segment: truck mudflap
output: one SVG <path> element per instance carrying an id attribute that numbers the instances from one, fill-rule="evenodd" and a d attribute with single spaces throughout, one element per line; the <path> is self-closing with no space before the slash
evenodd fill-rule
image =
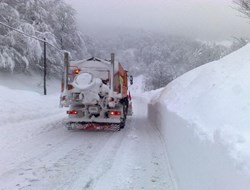
<path id="1" fill-rule="evenodd" d="M 128 106 L 127 112 L 127 116 L 132 116 L 133 115 L 132 106 L 132 102 L 130 102 Z"/>
<path id="2" fill-rule="evenodd" d="M 112 131 L 119 131 L 121 129 L 121 125 L 120 124 L 104 123 L 93 123 L 77 122 L 70 122 L 66 123 L 66 128 L 69 130 L 78 130 L 95 131 L 99 131 L 103 130 Z"/>

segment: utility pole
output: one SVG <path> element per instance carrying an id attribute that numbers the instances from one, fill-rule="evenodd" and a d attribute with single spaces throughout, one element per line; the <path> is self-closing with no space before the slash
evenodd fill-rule
<path id="1" fill-rule="evenodd" d="M 69 66 L 69 53 L 68 52 L 64 52 L 64 70 L 65 68 L 64 73 L 64 91 L 65 93 L 68 89 L 68 80 Z"/>
<path id="2" fill-rule="evenodd" d="M 44 95 L 47 95 L 46 82 L 47 69 L 46 54 L 46 38 L 44 38 Z"/>
<path id="3" fill-rule="evenodd" d="M 27 34 L 20 30 L 12 27 L 0 21 L 0 25 L 1 25 L 17 32 L 29 38 L 31 38 L 39 41 L 43 43 L 44 45 L 44 95 L 48 94 L 47 93 L 46 84 L 47 66 L 46 60 L 47 62 L 46 53 L 46 48 L 47 44 L 52 47 L 54 48 L 62 54 L 63 54 L 63 50 L 59 49 L 59 48 L 52 44 L 47 41 L 46 42 L 46 38 L 42 39 L 35 36 L 34 36 Z"/>
<path id="4" fill-rule="evenodd" d="M 111 96 L 113 97 L 114 96 L 113 91 L 114 93 L 114 73 L 115 59 L 115 54 L 113 53 L 111 53 Z"/>

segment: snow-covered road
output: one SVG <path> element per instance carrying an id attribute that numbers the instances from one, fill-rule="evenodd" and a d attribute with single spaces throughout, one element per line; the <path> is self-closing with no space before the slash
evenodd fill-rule
<path id="1" fill-rule="evenodd" d="M 62 118 L 66 117 L 65 110 L 61 110 L 57 108 L 50 109 L 47 114 L 31 119 L 20 118 L 14 122 L 8 122 L 6 126 L 0 125 L 1 130 L 0 139 L 0 190 L 25 189 L 37 189 L 80 190 L 87 189 L 94 190 L 117 190 L 146 189 L 169 190 L 176 189 L 175 181 L 170 169 L 164 140 L 161 136 L 156 127 L 147 120 L 147 105 L 146 101 L 139 97 L 134 99 L 134 116 L 128 119 L 125 129 L 118 132 L 99 132 L 67 131 L 63 126 Z M 43 105 L 47 100 L 44 98 L 40 103 Z M 51 97 L 51 102 L 56 101 L 56 97 Z"/>

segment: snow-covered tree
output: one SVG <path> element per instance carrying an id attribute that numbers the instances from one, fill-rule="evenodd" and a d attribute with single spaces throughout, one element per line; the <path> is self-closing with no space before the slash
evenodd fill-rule
<path id="1" fill-rule="evenodd" d="M 148 77 L 146 81 L 147 86 L 146 84 L 148 90 L 157 89 L 166 86 L 166 84 L 167 84 L 173 80 L 173 75 L 172 77 L 171 69 L 166 63 L 158 61 L 156 61 L 149 65 L 149 66 L 147 70 L 147 74 L 146 76 Z"/>
<path id="2" fill-rule="evenodd" d="M 48 45 L 47 48 L 48 74 L 53 75 L 60 75 L 62 68 L 63 62 L 62 52 L 58 51 L 58 49 L 65 50 L 71 52 L 72 59 L 77 59 L 84 58 L 88 55 L 83 37 L 77 28 L 74 15 L 75 15 L 74 9 L 62 0 L 0 0 L 0 21 L 14 28 L 16 28 L 31 36 L 35 36 L 41 39 L 46 38 L 47 42 L 53 46 Z M 43 68 L 43 43 L 31 38 L 26 37 L 19 33 L 1 25 L 0 26 L 0 69 L 16 71 L 36 71 L 40 72 Z"/>
<path id="3" fill-rule="evenodd" d="M 163 36 L 158 34 L 140 31 L 121 35 L 117 37 L 112 36 L 112 39 L 105 39 L 97 41 L 89 37 L 87 45 L 87 49 L 91 50 L 91 55 L 95 55 L 104 58 L 109 59 L 110 53 L 111 52 L 115 51 L 117 59 L 128 69 L 130 73 L 135 75 L 146 74 L 147 78 L 146 80 L 148 89 L 155 89 L 167 85 L 172 80 L 184 73 L 206 63 L 219 59 L 229 53 L 231 48 L 213 43 L 209 43 L 187 39 L 186 38 L 171 36 Z"/>
<path id="4" fill-rule="evenodd" d="M 247 39 L 241 38 L 237 38 L 235 37 L 231 46 L 228 51 L 230 51 L 228 53 L 234 52 L 235 51 L 243 47 L 248 44 L 249 41 Z"/>
<path id="5" fill-rule="evenodd" d="M 250 18 L 250 0 L 234 0 L 232 1 L 236 4 L 238 11 L 239 11 L 247 17 Z"/>

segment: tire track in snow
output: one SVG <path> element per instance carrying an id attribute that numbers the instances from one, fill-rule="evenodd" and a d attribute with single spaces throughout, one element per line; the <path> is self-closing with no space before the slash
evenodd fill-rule
<path id="1" fill-rule="evenodd" d="M 36 178 L 29 177 L 28 181 L 36 183 L 43 179 L 43 175 L 46 175 L 56 168 L 58 171 L 55 175 L 61 175 L 62 172 L 58 170 L 58 168 L 61 168 L 58 163 L 62 160 L 66 160 L 67 165 L 72 166 L 73 162 L 77 161 L 81 158 L 75 156 L 74 160 L 70 158 L 75 155 L 77 151 L 82 149 L 85 150 L 86 158 L 94 154 L 92 153 L 88 154 L 87 150 L 98 152 L 97 148 L 101 149 L 98 144 L 101 146 L 107 139 L 111 137 L 112 133 L 103 133 L 100 135 L 96 134 L 88 135 L 88 133 L 78 133 L 66 131 L 66 129 L 57 127 L 54 131 L 49 131 L 50 135 L 56 138 L 60 139 L 55 142 L 49 138 L 43 138 L 49 134 L 40 134 L 39 138 L 34 139 L 36 140 L 35 147 L 32 147 L 35 155 L 27 155 L 28 158 L 25 158 L 25 161 L 22 161 L 11 169 L 4 173 L 0 177 L 0 188 L 3 181 L 7 182 L 8 181 L 14 181 L 6 184 L 11 184 L 11 187 L 14 185 L 19 184 L 19 186 L 22 181 L 26 181 L 27 176 L 34 176 L 29 173 L 36 173 Z M 52 146 L 42 148 L 36 145 L 43 142 L 44 139 L 49 140 L 45 143 L 51 143 Z M 26 147 L 31 145 L 27 144 L 20 148 L 24 150 L 28 147 Z M 84 155 L 79 153 L 80 157 L 84 160 Z M 102 137 L 97 139 L 94 138 L 96 135 Z M 43 172 L 40 172 L 41 168 L 45 168 Z M 26 187 L 29 187 L 30 183 L 26 183 Z M 63 132 L 63 138 L 60 138 L 60 134 L 61 136 Z M 87 141 L 83 141 L 87 136 Z M 93 151 L 89 147 L 94 147 Z M 69 171 L 64 171 L 65 174 Z M 38 148 L 39 151 L 34 150 Z M 16 181 L 12 179 L 17 179 L 17 183 Z M 6 188 L 8 189 L 12 189 L 14 188 Z M 23 175 L 27 173 L 30 174 Z M 53 132 L 53 134 L 50 133 Z M 55 165 L 55 167 L 52 166 Z"/>
<path id="2" fill-rule="evenodd" d="M 108 144 L 109 140 L 113 138 L 114 133 L 106 133 L 108 134 L 104 139 L 103 137 L 99 140 L 92 143 L 91 144 L 91 145 L 87 148 L 91 150 L 87 152 L 85 147 L 85 151 L 79 152 L 82 148 L 76 148 L 75 151 L 76 154 L 79 153 L 79 154 L 75 156 L 71 153 L 68 155 L 72 158 L 70 162 L 70 160 L 66 159 L 66 164 L 64 165 L 67 165 L 71 166 L 67 169 L 64 169 L 65 172 L 54 176 L 53 178 L 56 179 L 57 183 L 61 183 L 62 184 L 58 186 L 52 185 L 52 188 L 60 190 L 63 189 L 73 189 L 75 188 L 71 188 L 72 184 L 73 184 L 78 180 L 79 176 L 83 176 L 90 175 L 85 171 L 87 171 L 90 165 L 98 158 L 100 153 L 99 152 Z M 64 177 L 69 174 L 70 174 L 69 177 Z M 67 173 L 66 175 L 64 174 Z M 59 181 L 57 180 L 60 179 Z"/>
<path id="3" fill-rule="evenodd" d="M 152 130 L 155 134 L 155 135 L 159 137 L 158 140 L 159 138 L 160 143 L 165 151 L 163 151 L 163 154 L 162 154 L 164 158 L 166 166 L 168 169 L 167 171 L 170 178 L 171 185 L 173 188 L 173 190 L 179 190 L 179 189 L 178 185 L 177 180 L 173 172 L 171 164 L 169 160 L 168 155 L 166 143 L 167 143 L 163 137 L 161 133 L 158 128 L 159 127 L 154 126 L 154 127 L 151 125 L 155 125 L 151 123 L 150 128 L 151 126 Z"/>
<path id="4" fill-rule="evenodd" d="M 98 152 L 96 156 L 89 165 L 88 165 L 83 174 L 82 172 L 78 179 L 74 182 L 73 187 L 72 185 L 68 188 L 64 188 L 67 189 L 76 189 L 89 190 L 94 189 L 95 185 L 95 183 L 99 181 L 112 167 L 117 153 L 120 148 L 121 145 L 124 140 L 126 135 L 126 131 L 125 130 L 118 132 L 113 135 L 108 140 L 102 148 L 102 150 Z M 87 176 L 85 175 L 89 176 L 87 178 L 85 177 L 80 177 L 83 176 Z"/>
<path id="5" fill-rule="evenodd" d="M 38 152 L 37 155 L 33 155 L 37 153 L 34 149 L 34 152 L 30 152 L 30 149 L 34 148 L 35 145 L 38 149 L 42 145 L 45 145 L 46 142 L 43 136 L 44 135 L 48 136 L 47 135 L 49 131 L 57 133 L 61 126 L 62 126 L 61 115 L 59 114 L 54 116 L 54 118 L 53 122 L 49 123 L 49 130 L 46 125 L 40 129 L 36 130 L 37 128 L 37 124 L 42 125 L 42 124 L 41 120 L 48 120 L 46 117 L 35 122 L 34 121 L 30 122 L 26 122 L 20 123 L 20 125 L 33 127 L 32 131 L 29 129 L 25 131 L 25 135 L 21 131 L 25 129 L 21 129 L 17 127 L 20 127 L 16 125 L 12 126 L 8 133 L 5 137 L 0 139 L 0 149 L 5 153 L 1 155 L 0 160 L 0 176 L 6 169 L 10 171 L 13 166 L 12 165 L 16 166 L 15 167 L 19 164 L 22 164 L 22 162 L 26 162 L 33 158 L 34 156 L 38 156 L 42 154 L 43 153 Z M 13 164 L 12 164 L 13 156 L 17 158 L 16 160 L 15 158 L 15 164 Z M 43 138 L 43 143 L 39 142 L 39 138 Z M 45 148 L 42 146 L 42 150 Z M 46 149 L 49 147 L 45 147 Z M 47 121 L 48 122 L 51 120 Z M 10 167 L 7 166 L 12 166 Z"/>
<path id="6" fill-rule="evenodd" d="M 159 134 L 153 126 L 150 126 L 149 122 L 145 115 L 147 105 L 145 101 L 137 98 L 134 103 L 136 115 L 129 119 L 126 128 L 118 132 L 92 132 L 68 131 L 63 127 L 60 121 L 61 115 L 53 116 L 49 118 L 43 118 L 25 123 L 30 125 L 26 131 L 33 131 L 29 138 L 25 135 L 20 137 L 22 144 L 14 142 L 10 144 L 10 152 L 5 148 L 6 156 L 2 161 L 3 164 L 7 159 L 8 165 L 0 176 L 0 189 L 9 190 L 9 189 L 42 190 L 48 189 L 61 190 L 79 189 L 82 190 L 101 190 L 105 189 L 114 190 L 123 190 L 140 189 L 149 190 L 154 189 L 161 190 L 173 190 L 175 185 L 168 180 L 173 179 L 168 162 L 166 147 Z M 8 158 L 15 156 L 15 153 L 21 153 L 13 160 L 17 162 L 12 165 Z M 39 130 L 33 129 L 35 124 Z M 22 129 L 26 130 L 25 124 Z M 45 125 L 41 124 L 47 120 Z"/>
<path id="7" fill-rule="evenodd" d="M 7 149 L 15 148 L 16 145 L 19 144 L 23 143 L 28 140 L 42 133 L 46 133 L 50 130 L 54 130 L 59 127 L 63 125 L 63 119 L 64 115 L 61 114 L 63 113 L 58 113 L 54 115 L 50 115 L 49 117 L 41 118 L 35 120 L 27 121 L 22 121 L 18 123 L 15 123 L 11 125 L 7 125 L 1 130 L 2 134 L 2 138 L 0 140 L 0 148 L 9 148 Z"/>
<path id="8" fill-rule="evenodd" d="M 172 178 L 168 172 L 169 168 L 166 162 L 165 153 L 166 153 L 157 133 L 154 130 L 145 116 L 145 102 L 141 99 L 136 102 L 136 107 L 139 114 L 135 115 L 125 129 L 124 129 L 126 133 L 119 148 L 113 156 L 112 164 L 96 181 L 94 177 L 87 179 L 84 188 L 80 185 L 72 187 L 80 187 L 84 190 L 92 189 L 97 190 L 107 189 L 112 190 L 119 190 L 144 189 L 171 190 L 175 189 L 173 186 Z M 98 174 L 94 175 L 98 177 Z"/>

